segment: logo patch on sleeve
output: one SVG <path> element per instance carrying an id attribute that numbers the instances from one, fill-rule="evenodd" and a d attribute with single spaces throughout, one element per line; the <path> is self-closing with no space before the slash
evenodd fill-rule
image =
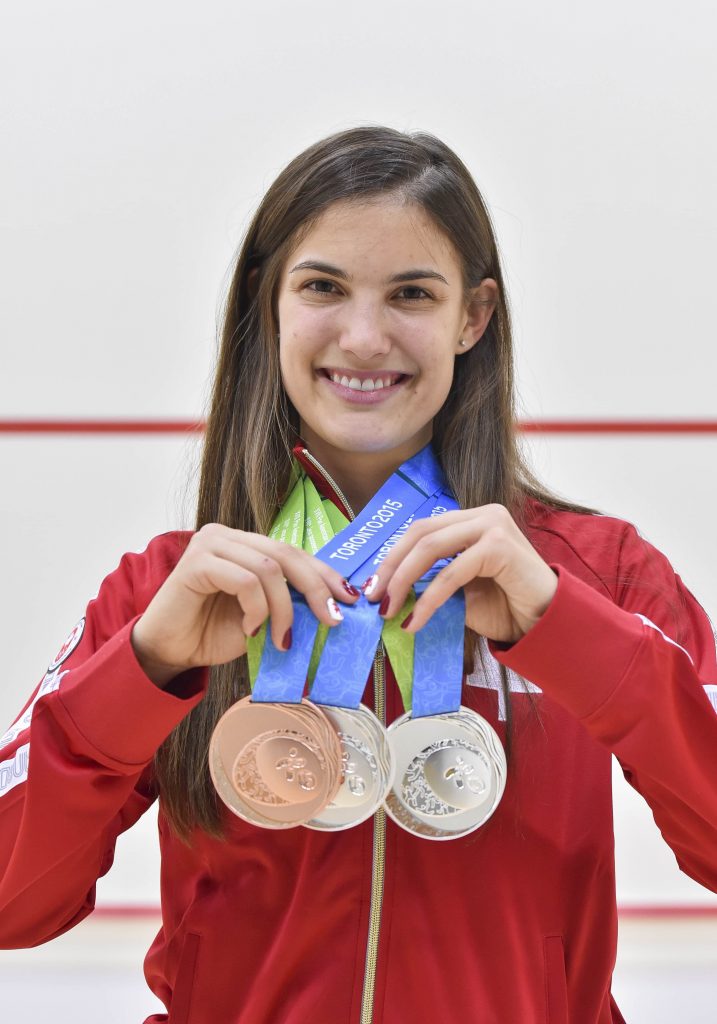
<path id="1" fill-rule="evenodd" d="M 83 615 L 79 623 L 71 630 L 70 635 L 65 642 L 59 649 L 47 667 L 47 672 L 53 672 L 58 669 L 62 662 L 66 662 L 79 643 L 85 630 L 85 616 Z"/>
<path id="2" fill-rule="evenodd" d="M 66 660 L 79 644 L 83 634 L 85 625 L 85 618 L 84 615 L 74 627 L 47 668 L 48 673 L 53 672 Z"/>

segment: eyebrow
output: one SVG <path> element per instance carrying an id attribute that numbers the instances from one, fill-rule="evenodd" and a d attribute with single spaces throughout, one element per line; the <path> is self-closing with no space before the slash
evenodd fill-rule
<path id="1" fill-rule="evenodd" d="M 414 268 L 392 276 L 387 280 L 387 284 L 404 283 L 409 281 L 427 279 L 439 280 L 447 285 L 448 281 L 437 271 L 425 268 Z M 351 276 L 339 268 L 325 262 L 312 260 L 306 260 L 296 265 L 289 273 L 293 273 L 302 270 L 312 270 L 331 275 L 350 282 Z"/>

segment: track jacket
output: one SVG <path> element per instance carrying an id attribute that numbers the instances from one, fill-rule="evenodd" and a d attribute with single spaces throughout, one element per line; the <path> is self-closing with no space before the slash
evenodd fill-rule
<path id="1" fill-rule="evenodd" d="M 358 827 L 329 835 L 299 827 L 278 832 L 256 828 L 226 812 L 227 842 L 196 832 L 191 849 L 174 838 L 160 807 L 162 925 L 145 959 L 146 979 L 169 1013 L 150 1016 L 146 1024 L 533 1024 L 612 1024 L 623 1020 L 610 992 L 617 937 L 611 795 L 611 753 L 617 755 L 628 780 L 646 799 L 683 872 L 717 892 L 717 715 L 711 702 L 717 689 L 714 637 L 708 617 L 663 556 L 622 519 L 557 511 L 530 501 L 528 538 L 559 576 L 557 592 L 541 620 L 513 646 L 489 643 L 488 670 L 465 679 L 462 702 L 485 716 L 503 739 L 506 725 L 497 679 L 498 661 L 510 669 L 514 738 L 506 791 L 494 815 L 477 831 L 456 841 L 432 842 L 404 833 L 381 813 Z M 92 912 L 96 879 L 110 869 L 116 837 L 132 825 L 156 798 L 151 761 L 158 746 L 205 693 L 208 670 L 188 671 L 163 692 L 144 675 L 130 646 L 131 629 L 184 550 L 192 533 L 175 531 L 154 538 L 143 553 L 124 555 L 50 666 L 19 719 L 0 739 L 0 947 L 31 947 L 61 934 Z M 387 722 L 403 712 L 390 668 L 376 663 L 363 702 L 384 704 Z M 300 449 L 298 454 L 324 494 L 340 500 Z"/>

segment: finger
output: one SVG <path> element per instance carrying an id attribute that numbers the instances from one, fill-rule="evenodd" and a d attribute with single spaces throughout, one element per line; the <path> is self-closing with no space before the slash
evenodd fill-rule
<path id="1" fill-rule="evenodd" d="M 308 556 L 316 570 L 321 576 L 334 598 L 343 603 L 353 604 L 361 595 L 360 590 L 354 586 L 340 573 L 319 559 L 314 556 Z"/>
<path id="2" fill-rule="evenodd" d="M 269 556 L 246 545 L 218 539 L 213 543 L 213 554 L 244 569 L 246 576 L 242 581 L 241 589 L 236 595 L 245 614 L 243 627 L 249 635 L 255 635 L 265 619 L 270 618 L 272 641 L 277 649 L 285 651 L 293 622 L 293 608 L 290 594 L 283 570 L 277 561 Z"/>
<path id="3" fill-rule="evenodd" d="M 343 577 L 331 570 L 320 561 L 312 556 L 293 548 L 279 554 L 287 577 L 295 588 L 303 594 L 310 609 L 319 621 L 329 626 L 335 626 L 344 619 L 337 600 L 347 602 L 356 600 L 360 595 L 358 591 L 351 595 L 342 585 Z"/>
<path id="4" fill-rule="evenodd" d="M 216 523 L 209 523 L 202 527 L 195 535 L 192 542 L 201 542 L 211 547 L 218 542 L 230 542 L 261 551 L 285 565 L 288 558 L 295 565 L 299 559 L 311 562 L 322 577 L 335 600 L 344 603 L 354 603 L 361 595 L 360 590 L 352 585 L 340 572 L 308 553 L 285 543 L 277 541 L 263 535 L 235 529 Z"/>
<path id="5" fill-rule="evenodd" d="M 440 571 L 417 600 L 409 620 L 403 625 L 407 632 L 415 632 L 423 627 L 437 610 L 454 594 L 460 589 L 478 578 L 485 578 L 491 575 L 489 571 L 493 558 L 490 539 L 485 536 Z"/>
<path id="6" fill-rule="evenodd" d="M 395 570 L 388 582 L 384 584 L 384 594 L 379 612 L 385 617 L 389 618 L 402 607 L 413 584 L 424 576 L 427 571 L 439 560 L 462 552 L 480 538 L 483 526 L 475 516 L 456 521 L 449 525 L 437 526 L 419 536 Z M 464 555 L 456 560 L 461 561 Z"/>
<path id="7" fill-rule="evenodd" d="M 301 566 L 309 566 L 321 576 L 329 593 L 324 595 L 325 601 L 330 596 L 343 603 L 354 603 L 361 595 L 360 591 L 349 583 L 342 574 L 311 554 L 293 546 L 261 535 L 239 531 L 230 531 L 234 536 L 230 539 L 244 546 L 250 546 L 255 550 L 260 551 L 273 558 L 285 569 L 284 575 L 289 579 L 291 571 L 301 570 Z"/>
<path id="8" fill-rule="evenodd" d="M 361 588 L 370 601 L 381 600 L 385 594 L 396 570 L 406 556 L 424 536 L 443 528 L 444 525 L 462 521 L 475 517 L 475 510 L 457 510 L 431 518 L 426 518 L 415 521 L 401 538 L 390 550 L 388 554 L 376 569 L 374 574 L 365 581 Z"/>
<path id="9" fill-rule="evenodd" d="M 262 618 L 257 616 L 252 606 L 253 591 L 258 587 L 261 594 L 261 602 L 266 606 L 260 584 L 255 575 L 232 561 L 210 552 L 205 552 L 200 565 L 196 566 L 189 580 L 184 583 L 190 591 L 198 592 L 202 598 L 215 594 L 224 594 L 236 598 L 241 616 L 241 631 L 245 636 L 253 633 L 251 625 L 252 617 L 258 617 L 261 623 Z M 244 610 L 250 608 L 249 614 Z"/>
<path id="10" fill-rule="evenodd" d="M 326 579 L 333 585 L 337 593 L 343 595 L 343 600 L 354 600 L 339 583 L 344 578 L 321 562 L 299 549 L 251 533 L 249 543 L 230 544 L 242 553 L 236 557 L 241 559 L 243 564 L 252 568 L 260 579 L 267 597 L 272 624 L 272 637 L 276 644 L 275 633 L 283 630 L 284 616 L 280 617 L 280 626 L 275 626 L 276 609 L 284 609 L 292 602 L 286 581 L 304 596 L 310 609 L 319 621 L 328 626 L 336 626 L 343 618 L 334 595 Z M 280 632 L 281 650 L 285 647 L 284 641 L 285 632 Z"/>

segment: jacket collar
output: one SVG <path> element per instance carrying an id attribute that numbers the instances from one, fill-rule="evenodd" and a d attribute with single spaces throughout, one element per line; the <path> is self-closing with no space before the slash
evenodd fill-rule
<path id="1" fill-rule="evenodd" d="M 292 452 L 294 456 L 315 485 L 322 497 L 327 498 L 333 502 L 340 511 L 349 519 L 353 519 L 352 513 L 330 482 L 326 472 L 314 456 L 307 457 L 311 454 L 303 441 L 299 438 L 293 447 Z"/>

